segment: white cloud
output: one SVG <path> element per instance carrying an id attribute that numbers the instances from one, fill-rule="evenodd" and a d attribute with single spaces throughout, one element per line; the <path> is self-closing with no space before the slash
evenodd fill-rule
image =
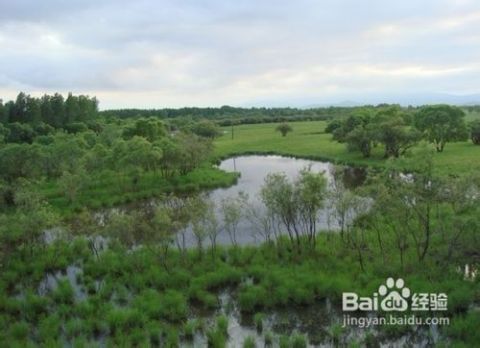
<path id="1" fill-rule="evenodd" d="M 98 1 L 24 0 L 12 2 L 0 0 L 0 91 L 4 97 L 13 97 L 20 89 L 30 93 L 61 92 L 88 93 L 100 97 L 102 107 L 153 107 L 195 105 L 251 104 L 263 100 L 273 104 L 291 104 L 336 101 L 343 99 L 369 99 L 373 95 L 390 95 L 415 92 L 478 93 L 480 42 L 480 5 L 476 1 L 440 0 L 389 2 L 374 0 L 360 2 L 352 0 L 250 1 L 227 2 L 218 0 L 196 1 Z"/>

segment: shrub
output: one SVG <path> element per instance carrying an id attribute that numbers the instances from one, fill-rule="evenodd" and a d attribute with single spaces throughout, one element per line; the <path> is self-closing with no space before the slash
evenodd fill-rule
<path id="1" fill-rule="evenodd" d="M 68 279 L 63 279 L 58 281 L 58 285 L 56 289 L 53 294 L 53 297 L 55 301 L 63 304 L 69 304 L 73 303 L 74 299 L 74 291 Z"/>
<path id="2" fill-rule="evenodd" d="M 207 332 L 207 337 L 208 347 L 215 348 L 222 348 L 226 347 L 226 337 L 218 330 L 210 330 L 208 331 Z"/>
<path id="3" fill-rule="evenodd" d="M 57 314 L 53 314 L 43 318 L 39 321 L 38 328 L 38 335 L 41 342 L 46 342 L 51 339 L 55 340 L 59 337 L 61 328 L 61 321 Z"/>
<path id="4" fill-rule="evenodd" d="M 297 333 L 291 337 L 291 347 L 294 348 L 306 348 L 307 346 L 307 340 L 305 336 Z"/>
<path id="5" fill-rule="evenodd" d="M 476 346 L 480 340 L 480 332 L 478 329 L 480 326 L 480 312 L 471 312 L 465 315 L 453 317 L 450 324 L 446 329 L 447 335 L 454 339 L 454 343 L 457 344 L 460 342 L 469 343 L 469 346 Z"/>
<path id="6" fill-rule="evenodd" d="M 29 332 L 29 327 L 27 323 L 23 321 L 19 321 L 21 322 L 16 322 L 11 325 L 9 331 L 11 337 L 17 340 L 23 340 L 27 339 Z"/>
<path id="7" fill-rule="evenodd" d="M 228 336 L 228 318 L 225 316 L 223 315 L 218 317 L 216 322 L 217 330 L 223 334 L 223 335 Z"/>
<path id="8" fill-rule="evenodd" d="M 195 332 L 197 329 L 197 320 L 188 320 L 184 325 L 183 329 L 183 333 L 186 339 L 191 340 L 192 340 L 195 334 Z"/>
<path id="9" fill-rule="evenodd" d="M 288 336 L 284 335 L 281 335 L 279 341 L 279 347 L 282 348 L 290 348 L 290 341 Z"/>
<path id="10" fill-rule="evenodd" d="M 262 313 L 256 313 L 254 316 L 254 321 L 256 329 L 260 332 L 264 331 L 263 330 L 263 322 L 265 318 L 265 315 Z"/>
<path id="11" fill-rule="evenodd" d="M 240 293 L 239 297 L 239 301 L 240 309 L 245 312 L 253 312 L 255 308 L 262 306 L 268 296 L 264 288 L 256 285 L 251 285 L 253 286 L 248 286 L 244 287 Z"/>
<path id="12" fill-rule="evenodd" d="M 160 293 L 154 290 L 149 289 L 140 294 L 134 301 L 134 306 L 151 319 L 165 319 L 171 321 L 179 321 L 186 318 L 187 310 L 187 305 L 186 300 L 182 293 L 172 290 L 168 290 L 164 293 Z"/>
<path id="13" fill-rule="evenodd" d="M 146 321 L 146 319 L 142 313 L 135 309 L 127 309 L 117 308 L 111 310 L 107 315 L 107 321 L 111 333 L 114 334 L 118 332 L 124 333 L 128 333 L 132 328 L 137 327 L 142 327 Z"/>
<path id="14" fill-rule="evenodd" d="M 243 348 L 256 348 L 256 345 L 255 338 L 251 336 L 247 336 L 249 337 L 246 337 L 243 343 Z"/>
<path id="15" fill-rule="evenodd" d="M 272 332 L 269 331 L 265 333 L 264 338 L 264 342 L 266 347 L 269 347 L 273 346 L 274 338 L 274 336 Z"/>

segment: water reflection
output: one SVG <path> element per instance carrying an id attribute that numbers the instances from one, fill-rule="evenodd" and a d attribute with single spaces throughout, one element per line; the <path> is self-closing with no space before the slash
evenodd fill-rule
<path id="1" fill-rule="evenodd" d="M 219 167 L 226 171 L 238 171 L 241 175 L 237 184 L 231 187 L 213 190 L 209 195 L 210 199 L 219 205 L 222 200 L 231 197 L 236 197 L 241 192 L 248 194 L 250 201 L 258 215 L 262 215 L 264 207 L 259 198 L 260 191 L 268 174 L 282 172 L 290 179 L 296 178 L 300 170 L 309 167 L 314 172 L 323 172 L 327 180 L 331 185 L 335 172 L 339 168 L 330 162 L 323 162 L 278 156 L 241 156 L 222 161 Z M 237 241 L 239 245 L 257 244 L 265 241 L 265 235 L 256 230 L 251 221 L 245 217 L 240 220 L 237 231 Z M 347 189 L 357 187 L 365 182 L 367 174 L 365 168 L 341 167 L 343 183 Z M 328 205 L 320 212 L 317 224 L 319 230 L 329 230 L 338 228 L 331 218 L 332 212 Z M 231 244 L 230 236 L 223 229 L 217 237 L 217 244 L 227 245 Z M 190 228 L 186 234 L 186 241 L 188 246 L 195 246 L 195 239 Z"/>

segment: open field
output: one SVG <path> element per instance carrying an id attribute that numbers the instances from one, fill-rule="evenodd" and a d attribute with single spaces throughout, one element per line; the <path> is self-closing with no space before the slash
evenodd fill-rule
<path id="1" fill-rule="evenodd" d="M 270 124 L 239 125 L 234 128 L 234 139 L 231 138 L 231 130 L 228 126 L 224 128 L 224 134 L 216 142 L 216 154 L 220 157 L 227 157 L 231 155 L 253 153 L 271 153 L 309 158 L 349 164 L 377 167 L 385 165 L 382 147 L 374 149 L 370 158 L 363 158 L 359 152 L 348 152 L 345 145 L 332 140 L 331 135 L 324 133 L 326 121 L 307 121 L 291 123 L 293 131 L 283 138 L 275 129 L 276 125 Z M 436 168 L 443 174 L 451 174 L 466 173 L 480 170 L 480 146 L 476 146 L 469 142 L 448 143 L 443 153 L 435 154 Z"/>

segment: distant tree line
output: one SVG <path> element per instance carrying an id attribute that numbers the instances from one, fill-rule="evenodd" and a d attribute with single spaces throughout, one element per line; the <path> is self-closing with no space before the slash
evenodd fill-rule
<path id="1" fill-rule="evenodd" d="M 349 114 L 357 108 L 345 107 L 297 108 L 284 107 L 286 108 L 272 108 L 258 107 L 246 108 L 227 106 L 223 106 L 218 108 L 208 107 L 204 108 L 194 107 L 187 107 L 175 109 L 170 108 L 158 109 L 129 109 L 109 110 L 101 111 L 100 114 L 106 117 L 125 118 L 137 118 L 152 117 L 164 119 L 174 119 L 183 118 L 195 120 L 202 119 L 206 119 L 214 121 L 220 126 L 227 126 L 241 124 L 278 123 L 292 121 L 327 120 Z"/>
<path id="2" fill-rule="evenodd" d="M 5 104 L 0 98 L 0 141 L 13 142 L 19 143 L 24 142 L 32 143 L 34 137 L 38 135 L 46 135 L 52 133 L 54 129 L 64 129 L 69 132 L 74 132 L 86 130 L 96 118 L 98 114 L 98 102 L 96 98 L 83 95 L 75 96 L 69 93 L 66 99 L 59 92 L 52 95 L 45 95 L 40 98 L 33 97 L 22 92 L 17 95 L 16 101 L 7 101 Z"/>

